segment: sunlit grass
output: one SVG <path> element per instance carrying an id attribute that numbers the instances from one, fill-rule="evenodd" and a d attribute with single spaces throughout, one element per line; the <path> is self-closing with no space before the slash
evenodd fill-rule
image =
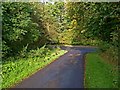
<path id="1" fill-rule="evenodd" d="M 118 72 L 116 68 L 116 66 L 114 66 L 105 61 L 98 53 L 89 53 L 91 54 L 87 54 L 86 59 L 86 64 L 85 79 L 85 87 L 88 88 L 115 88 L 119 87 L 117 86 L 118 82 L 117 79 L 118 81 Z"/>

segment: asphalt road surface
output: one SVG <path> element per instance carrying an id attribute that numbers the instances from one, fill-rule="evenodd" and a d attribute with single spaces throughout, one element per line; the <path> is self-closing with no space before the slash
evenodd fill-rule
<path id="1" fill-rule="evenodd" d="M 88 47 L 75 47 L 63 46 L 59 46 L 63 49 L 68 50 L 68 53 L 67 53 L 59 58 L 55 61 L 41 70 L 29 77 L 30 78 L 25 79 L 14 87 L 15 88 L 84 88 L 84 58 L 85 53 L 92 52 L 93 52 L 97 49 L 96 48 Z"/>

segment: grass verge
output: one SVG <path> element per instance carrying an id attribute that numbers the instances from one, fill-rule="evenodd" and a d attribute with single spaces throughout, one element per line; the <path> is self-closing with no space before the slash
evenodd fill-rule
<path id="1" fill-rule="evenodd" d="M 85 76 L 85 80 L 84 82 L 85 88 L 118 88 L 118 71 L 117 66 L 112 65 L 105 60 L 101 57 L 100 56 L 98 53 L 90 53 L 86 55 L 86 67 Z"/>
<path id="2" fill-rule="evenodd" d="M 27 77 L 34 73 L 38 70 L 42 69 L 43 68 L 59 57 L 67 52 L 67 51 L 62 50 L 58 49 L 54 49 L 42 48 L 38 49 L 40 48 L 36 49 L 38 50 L 33 50 L 28 53 L 27 53 L 26 57 L 23 58 L 19 57 L 13 57 L 6 59 L 8 60 L 2 60 L 4 61 L 2 67 L 2 79 L 3 77 L 2 84 L 2 88 L 8 88 L 14 85 L 22 80 Z"/>

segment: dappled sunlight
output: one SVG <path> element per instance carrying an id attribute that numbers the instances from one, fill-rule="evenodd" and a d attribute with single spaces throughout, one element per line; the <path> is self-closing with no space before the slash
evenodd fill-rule
<path id="1" fill-rule="evenodd" d="M 30 2 L 5 2 L 1 3 L 2 5 L 2 13 L 1 11 L 2 21 L 2 35 L 1 40 L 2 48 L 0 56 L 2 57 L 2 70 L 1 75 L 3 79 L 2 84 L 2 88 L 8 88 L 25 78 L 32 79 L 28 76 L 35 75 L 34 81 L 30 80 L 30 82 L 26 84 L 21 84 L 21 87 L 25 85 L 33 88 L 40 87 L 53 87 L 60 88 L 58 87 L 76 88 L 80 88 L 80 87 L 84 88 L 83 82 L 85 82 L 85 88 L 92 86 L 92 88 L 98 87 L 96 88 L 107 87 L 112 88 L 117 86 L 116 76 L 115 80 L 113 80 L 113 84 L 111 79 L 117 74 L 114 72 L 118 67 L 118 51 L 119 49 L 118 36 L 120 18 L 119 17 L 119 10 L 120 6 L 119 3 L 115 3 L 109 2 L 104 3 L 100 2 L 100 3 L 93 2 L 89 3 L 83 2 L 71 2 L 67 1 L 59 2 L 58 1 L 54 2 L 51 0 L 41 0 L 38 2 Z M 99 53 L 96 55 L 90 54 L 91 59 L 85 61 L 85 54 L 94 52 Z M 112 73 L 108 72 L 109 67 L 112 68 Z M 95 75 L 99 76 L 99 78 L 95 76 L 93 79 L 91 75 Z M 38 70 L 43 68 L 46 68 L 41 72 Z M 110 77 L 106 79 L 108 73 Z M 39 73 L 33 74 L 33 73 L 38 71 Z M 105 64 L 106 60 L 109 64 Z M 91 63 L 92 60 L 96 62 Z M 42 82 L 37 81 L 40 79 Z M 113 68 L 110 65 L 115 66 Z M 54 61 L 53 65 L 51 63 Z M 42 76 L 40 76 L 43 71 Z M 85 77 L 87 77 L 85 81 Z M 101 59 L 98 58 L 105 58 Z"/>

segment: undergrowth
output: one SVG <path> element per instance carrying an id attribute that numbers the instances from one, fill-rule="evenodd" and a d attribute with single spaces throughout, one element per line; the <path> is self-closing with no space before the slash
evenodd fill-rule
<path id="1" fill-rule="evenodd" d="M 44 47 L 40 48 L 36 49 L 38 50 L 32 50 L 29 52 L 21 54 L 18 56 L 14 57 L 10 57 L 5 60 L 3 60 L 2 67 L 2 88 L 8 88 L 13 86 L 17 83 L 24 79 L 24 78 L 28 77 L 32 74 L 36 72 L 36 71 L 41 69 L 45 67 L 45 66 L 49 64 L 57 58 L 65 53 L 66 51 L 58 49 L 59 48 L 55 49 L 51 49 Z"/>

